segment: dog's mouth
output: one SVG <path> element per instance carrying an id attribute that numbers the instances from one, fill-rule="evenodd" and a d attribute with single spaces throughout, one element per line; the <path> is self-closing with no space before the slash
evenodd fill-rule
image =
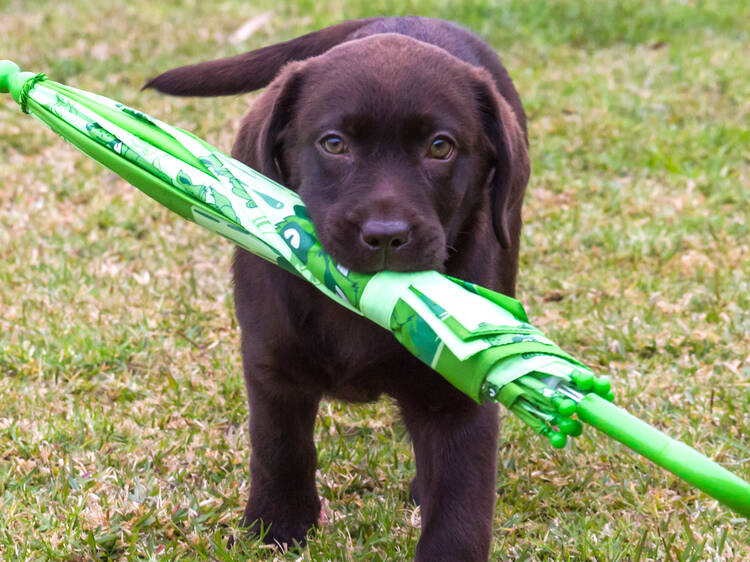
<path id="1" fill-rule="evenodd" d="M 320 241 L 323 248 L 336 262 L 348 269 L 361 273 L 373 274 L 381 271 L 412 272 L 431 270 L 443 271 L 447 255 L 445 240 L 442 230 L 434 232 L 415 233 L 406 243 L 392 243 L 367 246 L 352 236 L 343 236 L 336 232 L 326 231 L 321 232 Z"/>
<path id="2" fill-rule="evenodd" d="M 343 257 L 339 259 L 335 256 L 333 256 L 336 261 L 349 269 L 362 273 L 374 274 L 381 271 L 408 272 L 413 272 L 422 271 L 430 269 L 442 269 L 442 264 L 438 264 L 431 261 L 425 261 L 419 262 L 411 261 L 405 261 L 401 259 L 386 256 L 369 260 L 360 260 Z"/>

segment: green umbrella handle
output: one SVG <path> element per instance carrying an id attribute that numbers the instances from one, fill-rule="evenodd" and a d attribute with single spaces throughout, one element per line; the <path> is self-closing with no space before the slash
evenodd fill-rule
<path id="1" fill-rule="evenodd" d="M 577 414 L 579 418 L 642 455 L 746 517 L 750 517 L 750 485 L 727 470 L 690 447 L 672 438 L 591 392 L 581 399 L 577 407 Z"/>

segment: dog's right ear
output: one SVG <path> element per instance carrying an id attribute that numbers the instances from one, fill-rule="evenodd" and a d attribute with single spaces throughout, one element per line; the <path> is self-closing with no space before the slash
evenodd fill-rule
<path id="1" fill-rule="evenodd" d="M 476 84 L 476 100 L 485 134 L 494 149 L 493 166 L 489 178 L 493 228 L 502 248 L 507 249 L 513 245 L 512 217 L 515 212 L 520 216 L 520 208 L 530 173 L 530 168 L 527 141 L 519 120 L 506 100 L 499 94 L 492 79 L 485 70 L 476 70 L 479 79 Z"/>
<path id="2" fill-rule="evenodd" d="M 232 151 L 232 157 L 245 163 L 259 172 L 291 189 L 295 187 L 287 184 L 288 172 L 288 163 L 284 161 L 283 148 L 289 125 L 295 113 L 296 105 L 305 82 L 304 62 L 295 62 L 287 65 L 269 87 L 253 105 L 252 109 L 245 116 Z"/>

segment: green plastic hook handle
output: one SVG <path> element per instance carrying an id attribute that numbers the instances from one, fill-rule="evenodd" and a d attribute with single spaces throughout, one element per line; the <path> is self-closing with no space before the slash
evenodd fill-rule
<path id="1" fill-rule="evenodd" d="M 642 455 L 746 517 L 750 517 L 750 485 L 738 477 L 690 447 L 674 439 L 595 394 L 591 393 L 586 395 L 578 404 L 577 414 L 580 419 L 601 431 Z"/>

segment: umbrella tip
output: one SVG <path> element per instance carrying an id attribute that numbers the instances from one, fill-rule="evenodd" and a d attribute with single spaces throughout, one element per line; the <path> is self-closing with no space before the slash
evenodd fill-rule
<path id="1" fill-rule="evenodd" d="M 0 93 L 10 93 L 10 80 L 12 76 L 21 71 L 17 64 L 9 60 L 0 60 Z"/>

